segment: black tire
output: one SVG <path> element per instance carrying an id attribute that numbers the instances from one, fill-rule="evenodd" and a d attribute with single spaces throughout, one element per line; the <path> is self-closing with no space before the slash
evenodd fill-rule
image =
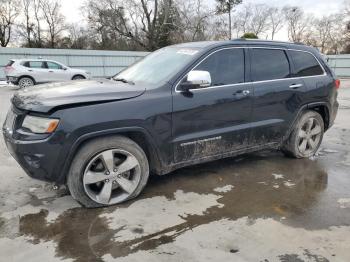
<path id="1" fill-rule="evenodd" d="M 86 79 L 84 76 L 80 75 L 76 75 L 74 76 L 73 76 L 72 80 L 81 80 Z"/>
<path id="2" fill-rule="evenodd" d="M 88 142 L 77 152 L 72 162 L 67 179 L 67 185 L 72 196 L 76 200 L 82 205 L 88 208 L 102 207 L 121 203 L 136 197 L 139 195 L 147 183 L 149 175 L 149 164 L 146 155 L 140 146 L 128 138 L 121 136 L 112 136 L 108 137 L 98 138 Z M 141 174 L 140 179 L 134 191 L 125 199 L 117 203 L 109 204 L 102 204 L 95 201 L 87 194 L 83 180 L 84 174 L 88 164 L 95 156 L 107 150 L 123 150 L 131 153 L 138 161 Z"/>
<path id="3" fill-rule="evenodd" d="M 322 117 L 319 113 L 315 111 L 308 110 L 304 111 L 297 121 L 288 139 L 282 148 L 282 152 L 287 156 L 297 158 L 307 158 L 313 156 L 317 151 L 322 141 L 324 133 L 324 122 Z M 317 135 L 317 141 L 316 139 L 316 135 L 312 135 L 311 129 L 310 130 L 309 134 L 306 134 L 305 127 L 309 122 L 307 121 L 314 121 L 310 128 L 314 128 L 319 125 L 320 131 Z M 301 149 L 305 139 L 307 140 L 306 145 L 306 150 Z M 313 142 L 313 146 L 309 146 L 309 139 L 311 138 Z M 301 139 L 301 133 L 303 134 Z M 305 134 L 306 137 L 304 137 L 304 132 Z"/>

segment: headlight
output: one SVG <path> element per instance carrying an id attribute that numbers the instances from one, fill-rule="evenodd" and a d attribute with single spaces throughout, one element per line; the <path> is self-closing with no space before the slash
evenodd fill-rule
<path id="1" fill-rule="evenodd" d="M 54 119 L 48 118 L 38 117 L 27 115 L 24 120 L 22 124 L 22 128 L 23 127 L 32 131 L 30 132 L 43 134 L 44 133 L 50 133 L 54 132 L 58 125 L 59 121 L 58 119 Z"/>

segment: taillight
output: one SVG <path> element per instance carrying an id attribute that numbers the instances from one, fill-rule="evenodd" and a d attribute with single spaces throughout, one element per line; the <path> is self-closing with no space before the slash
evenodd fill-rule
<path id="1" fill-rule="evenodd" d="M 336 89 L 339 89 L 340 87 L 341 82 L 339 81 L 341 80 L 337 79 L 334 81 Z"/>
<path id="2" fill-rule="evenodd" d="M 8 72 L 13 70 L 15 69 L 11 66 L 5 66 L 5 71 L 9 71 Z"/>

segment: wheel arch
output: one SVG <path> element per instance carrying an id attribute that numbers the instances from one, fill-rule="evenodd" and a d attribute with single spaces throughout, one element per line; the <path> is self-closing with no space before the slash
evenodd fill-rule
<path id="1" fill-rule="evenodd" d="M 131 127 L 129 128 L 121 128 L 110 130 L 106 130 L 89 133 L 85 134 L 81 136 L 76 140 L 72 146 L 68 156 L 67 157 L 63 168 L 59 177 L 58 183 L 65 183 L 66 181 L 67 175 L 74 157 L 80 148 L 81 148 L 87 143 L 92 140 L 103 137 L 124 136 L 132 140 L 140 146 L 144 151 L 148 159 L 151 172 L 157 174 L 162 174 L 163 164 L 161 160 L 159 151 L 155 145 L 154 141 L 150 134 L 143 128 L 137 127 Z"/>
<path id="2" fill-rule="evenodd" d="M 79 76 L 84 78 L 85 80 L 86 78 L 83 74 L 77 73 L 78 74 L 74 74 L 71 79 L 72 81 L 75 77 Z"/>
<path id="3" fill-rule="evenodd" d="M 294 128 L 295 125 L 297 121 L 303 112 L 307 110 L 310 110 L 318 112 L 321 116 L 323 118 L 325 131 L 328 129 L 329 125 L 330 117 L 330 113 L 329 104 L 326 102 L 314 102 L 316 103 L 311 103 L 303 105 L 298 111 L 295 117 L 286 134 L 283 138 L 282 141 L 282 146 L 284 143 L 289 137 Z"/>
<path id="4" fill-rule="evenodd" d="M 32 76 L 28 75 L 22 75 L 19 77 L 18 78 L 17 85 L 21 79 L 26 77 L 32 79 L 35 85 L 36 83 L 36 82 L 34 78 Z"/>
<path id="5" fill-rule="evenodd" d="M 319 103 L 313 103 L 308 105 L 307 109 L 318 112 L 322 117 L 324 122 L 324 127 L 325 131 L 329 128 L 330 116 L 330 111 L 329 106 L 327 103 L 321 102 Z"/>

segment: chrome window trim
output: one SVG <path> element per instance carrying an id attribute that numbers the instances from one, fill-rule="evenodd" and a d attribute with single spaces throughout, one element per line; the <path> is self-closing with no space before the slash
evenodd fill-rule
<path id="1" fill-rule="evenodd" d="M 286 49 L 289 51 L 303 52 L 306 53 L 311 54 L 315 59 L 321 68 L 323 72 L 323 74 L 311 76 L 304 76 L 307 77 L 311 77 L 322 76 L 327 75 L 327 74 L 323 66 L 320 62 L 318 58 L 312 53 L 308 51 L 302 50 L 290 49 Z"/>
<path id="2" fill-rule="evenodd" d="M 225 47 L 214 51 L 206 56 L 201 60 L 194 66 L 179 80 L 175 86 L 175 92 L 177 93 L 181 93 L 183 92 L 177 89 L 178 86 L 183 80 L 189 72 L 193 70 L 201 63 L 210 56 L 215 53 L 224 50 L 231 49 L 235 49 L 239 48 L 244 49 L 276 49 L 278 50 L 304 52 L 310 54 L 315 58 L 321 68 L 324 74 L 309 76 L 296 77 L 277 79 L 266 80 L 256 81 L 252 81 L 248 82 L 231 84 L 215 86 L 206 87 L 195 89 L 188 89 L 192 92 L 195 92 L 210 89 L 224 87 L 242 85 L 258 83 L 262 83 L 280 81 L 298 79 L 311 78 L 323 76 L 326 76 L 327 74 L 324 68 L 317 57 L 312 53 L 308 51 L 289 48 L 267 47 L 244 46 L 241 46 L 237 47 Z"/>

